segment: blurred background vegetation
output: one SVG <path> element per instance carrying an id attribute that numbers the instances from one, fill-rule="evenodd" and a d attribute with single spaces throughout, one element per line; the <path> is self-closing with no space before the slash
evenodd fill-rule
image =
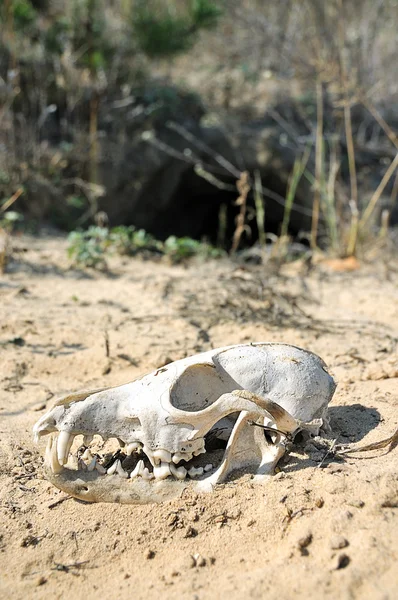
<path id="1" fill-rule="evenodd" d="M 344 257 L 358 254 L 372 240 L 380 240 L 398 220 L 398 84 L 396 68 L 398 0 L 188 0 L 0 0 L 0 220 L 4 227 L 17 227 L 23 217 L 24 226 L 38 230 L 44 223 L 69 231 L 94 225 L 110 232 L 116 227 L 122 239 L 147 239 L 150 247 L 171 238 L 174 255 L 179 252 L 178 239 L 196 238 L 232 252 L 258 244 L 295 239 L 314 250 L 318 248 Z M 180 248 L 195 247 L 185 241 Z"/>

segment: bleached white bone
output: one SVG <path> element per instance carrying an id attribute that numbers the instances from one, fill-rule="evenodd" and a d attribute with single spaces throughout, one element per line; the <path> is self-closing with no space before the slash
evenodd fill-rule
<path id="1" fill-rule="evenodd" d="M 54 407 L 38 421 L 34 428 L 35 438 L 58 431 L 58 439 L 51 436 L 46 454 L 47 473 L 50 480 L 58 487 L 77 497 L 90 501 L 113 501 L 142 503 L 162 500 L 190 486 L 198 490 L 211 490 L 235 469 L 248 468 L 260 479 L 271 473 L 285 451 L 285 435 L 292 436 L 308 423 L 308 429 L 314 432 L 324 423 L 328 404 L 334 394 L 335 384 L 322 360 L 313 353 L 290 345 L 270 343 L 254 343 L 216 349 L 172 363 L 130 383 L 117 387 L 70 394 L 55 403 Z M 98 433 L 103 439 L 116 438 L 130 456 L 134 450 L 143 450 L 154 470 L 145 477 L 127 477 L 121 465 L 111 477 L 101 476 L 101 469 L 72 471 L 67 465 L 71 442 L 77 434 L 83 434 L 86 440 Z M 223 459 L 211 472 L 205 469 L 207 456 L 200 465 L 201 454 L 206 452 L 205 435 L 217 437 L 220 430 L 219 439 L 228 439 Z M 252 426 L 252 422 L 277 429 L 270 443 L 260 427 Z M 199 474 L 194 481 L 185 478 L 185 471 Z M 173 467 L 184 460 L 184 469 Z"/>

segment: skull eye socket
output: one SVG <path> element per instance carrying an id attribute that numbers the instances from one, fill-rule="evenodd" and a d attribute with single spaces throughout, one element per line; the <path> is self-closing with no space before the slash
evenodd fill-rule
<path id="1" fill-rule="evenodd" d="M 227 391 L 226 387 L 226 383 L 213 364 L 202 363 L 189 366 L 183 372 L 170 390 L 170 403 L 177 409 L 189 412 L 195 412 L 203 410 L 214 403 L 217 399 Z M 237 386 L 230 377 L 231 381 L 231 391 Z"/>

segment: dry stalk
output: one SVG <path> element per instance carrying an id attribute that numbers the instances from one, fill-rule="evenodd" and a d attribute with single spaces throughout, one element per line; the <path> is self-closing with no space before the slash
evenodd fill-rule
<path id="1" fill-rule="evenodd" d="M 358 226 L 358 195 L 356 170 L 355 151 L 353 138 L 350 99 L 348 96 L 348 78 L 344 53 L 345 49 L 345 38 L 343 0 L 339 0 L 340 11 L 339 26 L 339 35 L 340 73 L 341 87 L 343 91 L 344 101 L 344 119 L 350 179 L 350 187 L 351 193 L 350 204 L 352 216 L 349 235 L 349 240 L 347 248 L 347 256 L 355 254 L 357 242 Z"/>
<path id="2" fill-rule="evenodd" d="M 363 230 L 367 224 L 385 188 L 393 174 L 395 170 L 398 166 L 398 152 L 395 157 L 394 161 L 392 161 L 383 178 L 370 200 L 359 222 L 359 227 Z"/>
<path id="3" fill-rule="evenodd" d="M 19 188 L 0 208 L 0 213 L 2 213 L 12 206 L 17 199 L 21 196 L 23 192 L 23 188 Z"/>
<path id="4" fill-rule="evenodd" d="M 236 205 L 241 207 L 238 215 L 236 219 L 236 226 L 234 234 L 232 243 L 231 254 L 233 254 L 237 251 L 242 235 L 245 230 L 245 220 L 247 205 L 247 196 L 251 188 L 249 181 L 249 173 L 246 171 L 241 173 L 240 178 L 237 182 L 237 188 L 239 193 L 239 197 L 236 201 Z"/>
<path id="5" fill-rule="evenodd" d="M 4 272 L 6 265 L 7 260 L 7 256 L 9 252 L 10 239 L 9 232 L 4 228 L 0 226 L 0 275 Z M 4 213 L 7 209 L 11 207 L 22 194 L 23 192 L 23 188 L 19 188 L 0 208 L 0 214 Z"/>
<path id="6" fill-rule="evenodd" d="M 317 240 L 319 220 L 320 210 L 321 188 L 322 183 L 321 181 L 323 169 L 323 97 L 322 83 L 318 77 L 316 84 L 317 112 L 316 143 L 315 170 L 315 184 L 313 206 L 311 229 L 311 249 L 315 250 L 317 246 Z"/>
<path id="7" fill-rule="evenodd" d="M 9 244 L 9 239 L 8 234 L 4 229 L 0 227 L 0 275 L 4 272 L 6 264 Z"/>
<path id="8" fill-rule="evenodd" d="M 362 104 L 366 108 L 376 121 L 383 130 L 387 136 L 398 150 L 398 136 L 392 129 L 384 119 L 380 113 L 372 103 L 367 99 L 365 95 L 361 95 L 360 98 Z"/>
<path id="9" fill-rule="evenodd" d="M 256 217 L 258 232 L 258 238 L 261 246 L 265 246 L 266 242 L 265 220 L 265 216 L 264 205 L 265 207 L 262 185 L 260 172 L 256 169 L 254 176 L 255 186 L 255 190 L 254 197 L 255 201 Z"/>
<path id="10" fill-rule="evenodd" d="M 392 211 L 394 208 L 397 200 L 398 194 L 398 171 L 397 171 L 394 182 L 393 187 L 390 198 L 390 210 Z"/>

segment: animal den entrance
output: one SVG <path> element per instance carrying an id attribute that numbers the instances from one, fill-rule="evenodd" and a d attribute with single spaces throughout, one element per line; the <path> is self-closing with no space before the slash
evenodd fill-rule
<path id="1" fill-rule="evenodd" d="M 157 207 L 152 218 L 143 214 L 143 219 L 148 219 L 147 223 L 138 224 L 163 240 L 171 234 L 180 237 L 187 236 L 197 239 L 205 239 L 226 249 L 230 249 L 232 237 L 236 227 L 236 219 L 240 209 L 235 203 L 239 195 L 236 186 L 236 178 L 221 177 L 221 183 L 225 188 L 216 186 L 197 174 L 191 167 L 183 172 L 170 198 L 156 203 Z M 286 196 L 286 183 L 275 171 L 263 171 L 261 175 L 262 185 L 280 198 L 279 202 L 263 193 L 266 232 L 279 234 L 284 212 L 283 200 Z M 252 189 L 247 198 L 246 223 L 248 227 L 242 241 L 245 246 L 252 246 L 258 239 L 258 229 L 255 202 Z M 305 225 L 303 215 L 292 210 L 290 225 L 291 234 L 297 234 Z"/>

